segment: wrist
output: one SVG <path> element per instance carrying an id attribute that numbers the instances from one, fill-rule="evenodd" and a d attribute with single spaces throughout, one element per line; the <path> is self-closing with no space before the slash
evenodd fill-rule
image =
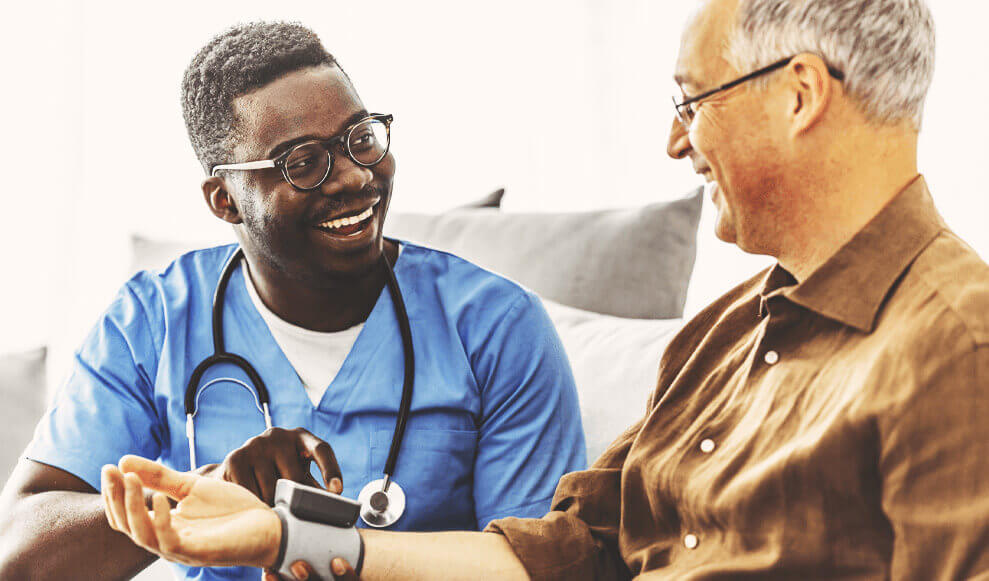
<path id="1" fill-rule="evenodd" d="M 264 530 L 263 551 L 260 560 L 260 568 L 273 569 L 278 565 L 283 553 L 285 531 L 283 529 L 283 523 L 280 517 L 271 509 L 267 509 Z"/>

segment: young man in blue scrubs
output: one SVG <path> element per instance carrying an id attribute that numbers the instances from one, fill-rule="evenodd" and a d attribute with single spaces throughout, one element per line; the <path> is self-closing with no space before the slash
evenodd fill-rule
<path id="1" fill-rule="evenodd" d="M 184 115 L 195 152 L 209 175 L 201 186 L 211 212 L 232 225 L 244 254 L 226 288 L 222 322 L 226 348 L 255 366 L 270 393 L 273 429 L 267 431 L 247 375 L 226 363 L 212 367 L 197 385 L 195 455 L 200 472 L 242 484 L 270 503 L 277 477 L 313 483 L 309 461 L 315 461 L 328 487 L 354 499 L 369 481 L 381 478 L 397 418 L 403 383 L 403 342 L 381 259 L 391 262 L 408 312 L 415 349 L 415 386 L 410 416 L 393 477 L 406 493 L 406 510 L 392 530 L 479 530 L 496 517 L 544 515 L 561 474 L 584 468 L 585 456 L 575 388 L 563 349 L 538 299 L 515 284 L 446 253 L 383 238 L 382 229 L 390 199 L 396 162 L 387 148 L 389 118 L 365 108 L 346 74 L 310 30 L 291 24 L 257 23 L 236 27 L 215 38 L 193 59 L 183 82 Z M 155 558 L 109 527 L 98 492 L 101 467 L 134 453 L 183 471 L 192 469 L 184 403 L 187 383 L 196 365 L 212 353 L 211 308 L 221 271 L 238 244 L 187 253 L 162 272 L 142 272 L 127 282 L 76 354 L 74 368 L 5 490 L 0 526 L 0 578 L 116 578 L 134 574 Z M 178 574 L 197 579 L 258 579 L 259 571 L 245 568 L 179 568 Z M 461 148 L 465 132 L 449 119 L 437 125 Z M 375 138 L 384 156 L 372 160 L 361 152 Z"/>

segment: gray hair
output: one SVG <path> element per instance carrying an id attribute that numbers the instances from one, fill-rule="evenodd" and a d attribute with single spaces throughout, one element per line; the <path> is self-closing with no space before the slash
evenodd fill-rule
<path id="1" fill-rule="evenodd" d="M 932 16 L 924 0 L 740 0 L 735 30 L 727 52 L 730 62 L 744 73 L 800 53 L 811 53 L 820 56 L 830 66 L 843 72 L 845 90 L 859 105 L 862 112 L 873 122 L 890 125 L 909 118 L 919 131 L 924 105 L 933 74 L 935 55 L 935 29 Z"/>

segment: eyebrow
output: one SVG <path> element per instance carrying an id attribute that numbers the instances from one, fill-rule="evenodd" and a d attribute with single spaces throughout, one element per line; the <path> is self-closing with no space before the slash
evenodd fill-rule
<path id="1" fill-rule="evenodd" d="M 273 159 L 294 145 L 308 141 L 321 140 L 326 139 L 325 137 L 313 134 L 305 134 L 280 143 L 273 147 L 267 155 L 267 159 Z M 368 110 L 362 109 L 346 119 L 342 126 L 343 131 L 365 118 L 369 116 Z"/>

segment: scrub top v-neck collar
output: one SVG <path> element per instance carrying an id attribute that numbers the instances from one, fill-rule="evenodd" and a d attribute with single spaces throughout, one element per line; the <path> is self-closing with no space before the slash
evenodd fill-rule
<path id="1" fill-rule="evenodd" d="M 267 324 L 252 302 L 245 285 L 253 283 L 244 279 L 247 270 L 241 264 L 231 275 L 227 299 L 229 316 L 225 315 L 223 322 L 232 353 L 241 352 L 255 367 L 269 388 L 275 425 L 292 419 L 279 417 L 292 410 L 311 412 L 315 410 L 339 414 L 347 409 L 347 404 L 357 386 L 355 380 L 363 370 L 356 360 L 371 361 L 378 346 L 369 342 L 376 329 L 388 329 L 393 332 L 395 341 L 401 342 L 394 306 L 387 286 L 383 287 L 363 327 L 338 372 L 325 391 L 318 405 L 314 408 L 298 375 L 273 336 Z M 408 253 L 410 249 L 406 244 L 393 267 L 411 318 L 410 297 L 414 294 L 409 283 L 403 280 L 409 262 Z M 231 324 L 242 328 L 233 329 Z"/>

